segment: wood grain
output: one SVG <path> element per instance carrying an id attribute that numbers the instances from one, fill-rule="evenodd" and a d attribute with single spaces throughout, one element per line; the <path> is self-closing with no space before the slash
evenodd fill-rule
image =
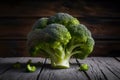
<path id="1" fill-rule="evenodd" d="M 82 80 L 80 79 L 85 80 L 120 80 L 120 62 L 114 58 L 112 57 L 90 57 L 83 60 L 77 59 L 70 59 L 70 66 L 72 66 L 68 69 L 55 69 L 51 68 L 50 61 L 49 59 L 39 58 L 23 57 L 16 58 L 12 57 L 14 58 L 0 58 L 1 61 L 0 62 L 0 72 L 2 72 L 2 74 L 0 74 L 0 80 L 27 80 L 25 79 L 34 80 Z M 42 63 L 42 66 L 37 66 L 37 70 L 35 72 L 31 73 L 29 73 L 25 72 L 25 67 L 23 67 L 19 69 L 15 69 L 12 67 L 3 72 L 2 71 L 4 70 L 9 66 L 18 61 L 21 63 L 24 63 L 25 66 L 26 62 L 30 59 L 31 59 L 33 64 L 36 65 L 37 65 L 37 61 L 38 62 Z M 79 70 L 79 66 L 85 63 L 89 65 L 89 70 L 87 71 L 81 71 Z M 6 64 L 6 66 L 2 67 L 1 66 L 3 66 L 3 64 Z M 119 58 L 118 56 L 117 58 Z"/>
<path id="2" fill-rule="evenodd" d="M 16 62 L 18 62 L 22 60 L 24 58 L 15 58 L 11 60 L 13 61 L 9 60 L 7 59 L 9 58 L 4 59 L 6 58 L 2 59 L 4 58 L 0 58 L 0 75 L 1 75 L 13 67 L 11 66 Z"/>
<path id="3" fill-rule="evenodd" d="M 104 76 L 99 68 L 99 67 L 96 63 L 95 65 L 95 61 L 94 63 L 91 58 L 87 58 L 86 60 L 78 60 L 80 59 L 77 60 L 79 65 L 79 66 L 85 63 L 88 64 L 89 68 L 89 70 L 87 71 L 83 71 L 89 78 L 91 80 L 106 80 Z"/>
<path id="4" fill-rule="evenodd" d="M 2 62 L 1 64 L 0 62 L 0 65 L 5 64 L 7 64 L 7 66 L 10 66 L 14 64 L 12 63 L 19 62 L 23 65 L 20 69 L 15 69 L 11 67 L 12 68 L 10 68 L 6 71 L 0 75 L 0 80 L 37 80 L 37 76 L 38 76 L 42 68 L 42 64 L 43 64 L 45 59 L 40 58 L 25 58 L 21 57 L 23 58 L 18 58 L 10 59 L 6 58 L 2 59 L 1 63 Z M 30 59 L 33 61 L 31 62 L 35 64 L 33 65 L 37 65 L 38 62 L 42 63 L 41 64 L 41 66 L 37 66 L 37 70 L 33 73 L 27 73 L 25 70 L 25 65 L 29 59 Z M 2 68 L 4 69 L 7 67 Z"/>
<path id="5" fill-rule="evenodd" d="M 120 69 L 119 71 L 120 67 L 119 69 L 120 63 L 113 58 L 98 58 L 100 57 L 95 58 L 91 57 L 93 58 L 89 58 L 86 60 L 78 60 L 79 64 L 86 63 L 90 66 L 90 69 L 86 72 L 85 73 L 89 76 L 91 80 L 119 80 L 120 78 L 120 74 L 119 76 L 120 72 L 119 74 Z"/>
<path id="6" fill-rule="evenodd" d="M 117 9 L 119 6 L 118 2 L 114 1 L 113 0 L 108 2 L 109 1 L 104 1 L 100 0 L 96 1 L 92 0 L 94 1 L 83 0 L 79 1 L 79 0 L 76 1 L 72 0 L 64 0 L 66 1 L 60 0 L 50 0 L 52 1 L 44 0 L 40 1 L 36 0 L 32 1 L 34 0 L 31 0 L 27 1 L 29 0 L 24 1 L 24 0 L 19 1 L 14 0 L 12 1 L 1 2 L 0 4 L 0 8 L 1 14 L 0 12 L 0 17 L 33 17 L 48 16 L 52 15 L 57 12 L 64 12 L 69 13 L 75 16 L 79 16 L 83 17 L 88 16 L 92 16 L 109 17 L 120 17 L 120 13 L 118 9 Z"/>
<path id="7" fill-rule="evenodd" d="M 120 79 L 120 74 L 119 71 L 120 71 L 119 65 L 120 66 L 120 63 L 114 59 L 106 58 L 105 60 L 104 58 L 98 58 L 97 60 L 95 58 L 94 61 L 97 61 L 97 63 L 96 64 L 98 64 L 98 66 L 100 66 L 100 69 L 101 69 L 102 73 L 104 74 L 105 77 L 106 77 L 106 79 L 108 79 L 108 80 L 119 80 Z M 109 74 L 109 75 L 106 75 L 106 74 Z M 111 61 L 108 61 L 111 60 Z M 111 64 L 112 61 L 112 64 Z M 98 61 L 97 60 L 98 60 Z M 100 65 L 101 65 L 101 66 Z M 104 67 L 104 68 L 103 68 Z"/>
<path id="8" fill-rule="evenodd" d="M 78 68 L 79 70 L 78 66 L 79 67 L 76 62 L 75 59 L 72 59 L 70 60 L 71 66 L 69 69 L 52 69 L 50 65 L 50 60 L 47 60 L 45 65 L 40 75 L 38 80 L 49 80 L 47 79 L 52 80 L 88 80 L 87 76 L 85 74 L 81 72 L 79 72 Z"/>
<path id="9" fill-rule="evenodd" d="M 120 58 L 119 57 L 115 57 L 116 60 L 120 62 Z"/>

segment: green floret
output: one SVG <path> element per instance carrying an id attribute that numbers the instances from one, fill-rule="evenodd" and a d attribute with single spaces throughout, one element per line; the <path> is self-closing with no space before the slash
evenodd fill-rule
<path id="1" fill-rule="evenodd" d="M 77 48 L 76 49 L 76 53 L 78 49 L 78 51 L 79 53 L 74 55 L 76 58 L 84 59 L 93 51 L 94 45 L 95 44 L 93 38 L 89 37 L 88 37 L 86 42 L 85 43 L 81 43 L 79 47 Z M 80 51 L 81 52 L 79 52 L 79 51 Z"/>
<path id="2" fill-rule="evenodd" d="M 62 45 L 66 45 L 69 41 L 71 38 L 71 36 L 66 27 L 60 24 L 54 23 L 56 24 L 51 24 L 46 27 L 47 28 L 43 30 L 44 32 L 50 35 L 51 35 L 51 39 L 53 39 L 59 43 L 62 43 Z"/>
<path id="3" fill-rule="evenodd" d="M 58 23 L 64 25 L 64 26 L 75 25 L 79 24 L 79 21 L 77 19 L 70 15 L 66 13 L 58 13 L 53 16 L 51 16 L 48 20 L 48 24 L 54 23 Z"/>
<path id="4" fill-rule="evenodd" d="M 76 57 L 82 59 L 86 58 L 92 51 L 94 46 L 94 41 L 92 37 L 91 38 L 91 34 L 90 31 L 82 24 L 78 24 L 80 25 L 73 25 L 68 28 L 69 32 L 70 32 L 72 37 L 70 41 L 68 46 L 70 46 L 69 50 L 71 50 L 72 56 L 73 54 L 75 58 Z"/>
<path id="5" fill-rule="evenodd" d="M 46 21 L 45 24 L 43 20 L 44 27 L 42 24 L 38 27 L 33 26 L 33 30 L 28 34 L 27 45 L 28 45 L 29 53 L 33 56 L 37 56 L 37 54 L 43 55 L 50 58 L 52 67 L 57 68 L 69 68 L 69 60 L 71 57 L 72 56 L 82 59 L 86 58 L 93 50 L 95 42 L 93 38 L 92 37 L 91 33 L 85 25 L 81 24 L 80 24 L 78 20 L 72 16 L 66 13 L 58 13 L 54 15 L 47 19 L 47 23 Z M 41 22 L 41 19 L 40 20 Z"/>
<path id="6" fill-rule="evenodd" d="M 78 25 L 72 25 L 68 27 L 69 32 L 70 32 L 72 37 L 71 41 L 75 42 L 73 43 L 77 42 L 77 44 L 81 42 L 86 42 L 87 38 L 89 35 L 87 35 L 91 33 L 88 33 L 88 31 L 86 27 L 84 25 L 80 24 Z"/>
<path id="7" fill-rule="evenodd" d="M 32 30 L 38 29 L 42 29 L 46 27 L 47 26 L 48 18 L 41 18 L 38 20 L 37 21 L 33 26 Z"/>
<path id="8" fill-rule="evenodd" d="M 39 54 L 39 53 L 43 56 L 48 57 L 49 56 L 46 52 L 44 55 L 44 51 L 39 48 L 41 48 L 39 44 L 41 43 L 43 43 L 44 45 L 45 41 L 48 42 L 49 41 L 48 37 L 49 39 L 48 33 L 47 35 L 44 31 L 43 33 L 43 30 L 39 29 L 35 29 L 37 30 L 32 31 L 29 33 L 27 39 L 28 37 L 27 43 L 29 52 L 31 56 L 38 56 Z M 42 45 L 43 44 L 41 44 L 41 45 Z"/>

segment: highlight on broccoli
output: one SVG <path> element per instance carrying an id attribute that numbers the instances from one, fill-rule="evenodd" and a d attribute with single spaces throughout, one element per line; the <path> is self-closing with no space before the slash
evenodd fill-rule
<path id="1" fill-rule="evenodd" d="M 30 58 L 27 62 L 26 67 L 26 71 L 29 72 L 35 72 L 37 68 L 35 68 L 37 67 L 32 64 L 32 60 Z"/>
<path id="2" fill-rule="evenodd" d="M 81 59 L 85 59 L 93 50 L 95 42 L 93 38 L 92 37 L 91 33 L 85 25 L 81 24 L 78 19 L 66 13 L 56 13 L 56 14 L 48 18 L 41 18 L 33 25 L 33 29 L 29 33 L 27 37 L 27 44 L 29 52 L 32 56 L 37 56 L 39 54 L 43 55 L 50 58 L 52 67 L 57 68 L 68 68 L 70 67 L 69 63 L 69 59 L 73 56 Z"/>
<path id="3" fill-rule="evenodd" d="M 35 72 L 36 71 L 36 67 L 34 66 L 29 65 L 31 64 L 27 64 L 26 69 L 27 72 Z"/>

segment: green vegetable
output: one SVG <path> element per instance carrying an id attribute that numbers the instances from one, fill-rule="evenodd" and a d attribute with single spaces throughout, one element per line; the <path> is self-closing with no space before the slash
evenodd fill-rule
<path id="1" fill-rule="evenodd" d="M 36 22 L 33 26 L 32 30 L 35 30 L 37 28 L 44 28 L 47 24 L 48 18 L 41 18 L 37 21 Z"/>
<path id="2" fill-rule="evenodd" d="M 79 70 L 83 71 L 87 71 L 89 68 L 88 64 L 83 64 L 81 65 Z"/>
<path id="3" fill-rule="evenodd" d="M 29 65 L 31 64 L 27 64 L 26 70 L 29 72 L 35 72 L 36 71 L 36 67 L 34 66 Z"/>
<path id="4" fill-rule="evenodd" d="M 21 68 L 21 64 L 18 62 L 17 62 L 13 64 L 13 68 L 20 69 Z"/>
<path id="5" fill-rule="evenodd" d="M 50 17 L 48 20 L 48 24 L 57 23 L 61 24 L 67 27 L 67 26 L 75 24 L 74 25 L 80 24 L 80 23 L 77 19 L 70 15 L 66 13 L 59 13 L 55 14 L 55 15 Z"/>
<path id="6" fill-rule="evenodd" d="M 71 57 L 72 56 L 82 59 L 84 59 L 93 51 L 94 45 L 94 39 L 92 37 L 91 33 L 87 28 L 85 25 L 81 24 L 80 23 L 78 19 L 66 13 L 58 13 L 48 18 L 42 18 L 40 19 L 35 23 L 31 32 L 30 31 L 27 38 L 27 42 L 29 53 L 33 56 L 37 56 L 39 54 L 43 56 L 43 55 L 50 58 L 52 67 L 57 68 L 69 68 L 69 60 Z M 38 27 L 39 22 L 40 24 Z M 43 22 L 44 26 L 42 24 Z M 36 24 L 37 26 L 35 26 Z"/>

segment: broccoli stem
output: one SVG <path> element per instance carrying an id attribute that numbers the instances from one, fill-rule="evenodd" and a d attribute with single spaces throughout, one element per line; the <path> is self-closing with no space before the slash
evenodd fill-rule
<path id="1" fill-rule="evenodd" d="M 69 68 L 70 67 L 69 63 L 69 59 L 71 58 L 65 57 L 64 59 L 58 58 L 55 59 L 51 58 L 51 66 L 55 68 L 61 68 L 61 69 L 65 68 Z"/>
<path id="2" fill-rule="evenodd" d="M 82 51 L 75 51 L 71 53 L 71 56 L 75 54 L 82 54 Z"/>
<path id="3" fill-rule="evenodd" d="M 51 62 L 51 66 L 55 68 L 62 68 L 60 69 L 65 68 L 69 68 L 70 66 L 69 65 L 69 61 L 70 57 L 69 56 L 65 54 L 65 50 L 64 49 L 61 45 L 59 46 L 58 47 L 54 49 L 55 48 L 51 49 L 50 47 L 42 48 L 41 49 L 48 54 L 49 54 L 49 55 Z"/>
<path id="4" fill-rule="evenodd" d="M 50 57 L 51 59 L 51 63 L 52 67 L 57 68 L 69 68 L 70 64 L 69 66 L 69 60 L 72 55 L 80 53 L 81 55 L 82 52 L 80 50 L 76 51 L 73 50 L 76 49 L 78 46 L 79 48 L 81 44 L 78 44 L 74 45 L 70 47 L 67 49 L 66 50 L 66 46 L 64 50 L 62 46 L 60 46 L 54 51 L 58 53 L 54 53 L 53 55 L 49 55 L 52 57 Z M 57 54 L 59 55 L 54 55 Z"/>
<path id="5" fill-rule="evenodd" d="M 72 45 L 68 50 L 70 54 L 72 53 L 75 48 L 80 47 L 81 44 L 75 44 L 77 45 Z"/>
<path id="6" fill-rule="evenodd" d="M 69 62 L 70 56 L 69 55 L 65 53 L 65 51 L 62 46 L 60 46 L 54 51 L 57 52 L 52 55 L 51 56 L 51 66 L 55 68 L 69 68 Z M 58 54 L 59 55 L 54 55 L 54 54 Z"/>

